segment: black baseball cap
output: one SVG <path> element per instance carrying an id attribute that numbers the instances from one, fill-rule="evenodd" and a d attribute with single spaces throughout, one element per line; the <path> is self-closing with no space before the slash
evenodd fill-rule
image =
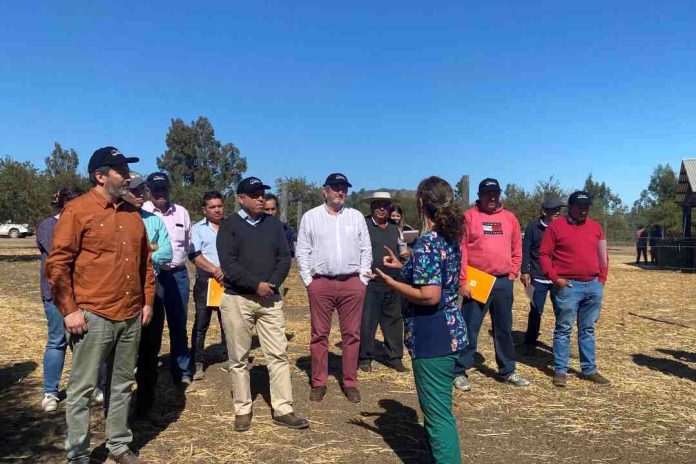
<path id="1" fill-rule="evenodd" d="M 92 173 L 98 169 L 105 166 L 116 166 L 122 164 L 134 163 L 139 161 L 139 158 L 135 157 L 127 157 L 120 153 L 120 152 L 117 148 L 110 146 L 100 148 L 94 152 L 89 161 L 88 166 L 88 173 Z"/>
<path id="2" fill-rule="evenodd" d="M 170 183 L 169 178 L 167 174 L 163 172 L 157 172 L 149 174 L 146 180 L 147 184 L 150 189 L 159 188 L 170 188 Z"/>
<path id="3" fill-rule="evenodd" d="M 347 178 L 344 174 L 338 173 L 331 173 L 327 178 L 323 186 L 345 185 L 348 187 L 352 187 Z"/>
<path id="4" fill-rule="evenodd" d="M 544 210 L 551 210 L 559 208 L 565 206 L 565 202 L 560 199 L 545 199 L 541 204 L 541 208 Z"/>
<path id="5" fill-rule="evenodd" d="M 501 189 L 498 180 L 493 178 L 486 178 L 481 181 L 478 188 L 478 193 L 485 193 L 497 191 L 497 192 L 501 192 Z"/>
<path id="6" fill-rule="evenodd" d="M 263 184 L 261 180 L 256 177 L 247 177 L 241 181 L 238 185 L 236 190 L 237 194 L 247 194 L 261 189 L 268 190 L 272 188 L 267 185 Z"/>
<path id="7" fill-rule="evenodd" d="M 568 205 L 587 206 L 592 206 L 592 199 L 590 194 L 586 191 L 574 191 L 570 196 L 568 200 Z"/>

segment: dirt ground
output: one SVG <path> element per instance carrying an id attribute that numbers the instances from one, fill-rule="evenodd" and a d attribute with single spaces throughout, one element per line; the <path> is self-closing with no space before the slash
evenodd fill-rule
<path id="1" fill-rule="evenodd" d="M 533 381 L 533 388 L 521 390 L 498 382 L 488 318 L 480 336 L 480 366 L 471 375 L 472 392 L 455 392 L 455 405 L 464 463 L 610 462 L 615 463 L 696 463 L 696 275 L 642 269 L 630 264 L 633 257 L 631 248 L 611 248 L 611 266 L 602 316 L 597 329 L 599 369 L 614 382 L 610 388 L 595 387 L 571 374 L 566 390 L 551 386 L 551 342 L 553 317 L 548 303 L 542 326 L 541 346 L 534 357 L 518 356 L 518 372 Z M 229 381 L 219 362 L 208 367 L 205 380 L 196 383 L 197 390 L 184 396 L 173 386 L 168 371 L 168 343 L 163 344 L 158 401 L 154 406 L 165 422 L 159 427 L 134 424 L 134 448 L 151 463 L 265 463 L 296 462 L 309 463 L 426 462 L 422 421 L 411 373 L 399 374 L 379 365 L 369 374 L 360 374 L 361 404 L 351 404 L 342 396 L 336 378 L 340 370 L 340 345 L 336 321 L 332 338 L 329 390 L 323 403 L 309 403 L 309 319 L 303 287 L 294 270 L 288 281 L 287 313 L 296 411 L 311 420 L 310 430 L 292 431 L 272 425 L 270 416 L 268 374 L 260 348 L 253 350 L 252 388 L 256 400 L 251 431 L 242 434 L 232 431 L 233 414 Z M 47 331 L 38 288 L 39 262 L 31 238 L 14 240 L 0 239 L 0 462 L 64 462 L 64 405 L 51 415 L 41 412 L 42 384 L 42 355 Z M 520 285 L 516 284 L 514 332 L 516 341 L 521 342 L 526 325 L 528 303 Z M 103 412 L 97 407 L 93 408 L 93 457 L 98 461 L 105 459 Z M 220 361 L 219 328 L 214 320 L 209 333 L 207 353 Z M 63 375 L 63 388 L 70 373 L 70 354 Z M 579 371 L 579 360 L 570 360 L 573 374 Z M 189 306 L 189 326 L 193 319 L 193 302 Z"/>

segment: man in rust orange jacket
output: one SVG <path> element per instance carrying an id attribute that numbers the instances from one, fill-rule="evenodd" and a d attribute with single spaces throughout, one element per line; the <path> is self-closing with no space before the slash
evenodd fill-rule
<path id="1" fill-rule="evenodd" d="M 88 166 L 90 179 L 94 186 L 88 193 L 72 201 L 64 208 L 56 225 L 51 252 L 46 261 L 46 270 L 56 305 L 64 317 L 64 323 L 73 351 L 72 366 L 67 388 L 66 420 L 67 424 L 66 452 L 69 462 L 90 462 L 89 444 L 90 400 L 96 384 L 100 364 L 109 358 L 108 389 L 110 393 L 106 429 L 109 458 L 118 463 L 136 463 L 141 461 L 128 449 L 133 438 L 127 420 L 141 329 L 151 319 L 155 285 L 150 249 L 144 225 L 136 208 L 120 198 L 128 192 L 129 176 L 128 162 L 137 162 L 138 158 L 127 158 L 114 147 L 104 147 L 94 152 Z"/>

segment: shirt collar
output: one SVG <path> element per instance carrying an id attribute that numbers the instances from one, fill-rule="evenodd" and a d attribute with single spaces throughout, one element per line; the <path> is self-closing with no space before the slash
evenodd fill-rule
<path id="1" fill-rule="evenodd" d="M 110 204 L 114 209 L 118 209 L 123 206 L 125 202 L 122 200 L 117 203 L 112 203 L 105 197 L 98 192 L 93 187 L 90 191 L 91 196 L 96 202 L 99 205 L 104 209 L 108 208 Z"/>
<path id="2" fill-rule="evenodd" d="M 252 225 L 254 225 L 258 224 L 261 220 L 263 216 L 263 214 L 257 219 L 253 219 L 245 210 L 241 209 L 238 212 L 238 214 L 241 218 L 247 222 Z M 207 224 L 207 219 L 206 222 Z"/>
<path id="3" fill-rule="evenodd" d="M 153 211 L 158 211 L 163 215 L 167 215 L 174 212 L 176 208 L 174 203 L 170 201 L 169 204 L 169 208 L 165 211 L 163 211 L 156 207 L 153 201 Z"/>
<path id="4" fill-rule="evenodd" d="M 566 217 L 569 224 L 574 225 L 583 225 L 587 220 L 586 218 L 583 222 L 576 221 L 569 213 Z"/>

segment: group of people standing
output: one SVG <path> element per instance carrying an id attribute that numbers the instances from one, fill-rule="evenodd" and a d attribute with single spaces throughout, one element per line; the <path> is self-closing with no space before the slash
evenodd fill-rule
<path id="1" fill-rule="evenodd" d="M 650 264 L 654 265 L 658 265 L 658 254 L 657 249 L 659 240 L 663 238 L 662 228 L 656 224 L 651 226 L 647 226 L 639 225 L 635 233 L 636 251 L 636 265 L 640 264 L 641 255 L 643 259 L 644 265 L 648 266 L 648 244 L 650 247 Z"/>
<path id="2" fill-rule="evenodd" d="M 404 238 L 403 214 L 387 192 L 376 192 L 364 200 L 371 204 L 368 216 L 344 205 L 351 185 L 344 173 L 329 174 L 322 188 L 324 203 L 308 211 L 301 219 L 295 248 L 292 230 L 277 218 L 278 201 L 260 179 L 248 176 L 236 185 L 238 212 L 225 217 L 222 194 L 208 191 L 200 202 L 204 219 L 192 225 L 187 209 L 171 202 L 168 176 L 158 172 L 144 178 L 128 168 L 139 159 L 125 156 L 112 146 L 94 152 L 88 167 L 93 189 L 86 193 L 63 191 L 55 201 L 57 215 L 43 222 L 36 239 L 42 254 L 42 296 L 50 329 L 45 361 L 44 410 L 54 411 L 66 345 L 73 349 L 73 363 L 67 390 L 67 453 L 70 462 L 89 462 L 89 406 L 98 385 L 103 384 L 107 413 L 107 446 L 112 460 L 119 463 L 143 462 L 128 448 L 133 436 L 127 422 L 132 385 L 137 382 L 135 415 L 156 422 L 154 411 L 158 359 L 165 318 L 169 327 L 171 354 L 169 371 L 185 392 L 206 376 L 205 338 L 214 311 L 221 325 L 226 370 L 230 374 L 235 415 L 234 430 L 242 432 L 251 428 L 253 413 L 249 371 L 252 330 L 256 330 L 269 372 L 273 423 L 293 429 L 309 428 L 309 422 L 294 411 L 282 288 L 294 258 L 308 295 L 311 324 L 311 401 L 320 402 L 327 395 L 328 343 L 333 312 L 338 312 L 342 355 L 341 387 L 348 401 L 359 403 L 358 371 L 369 372 L 378 356 L 374 338 L 379 324 L 384 336 L 384 364 L 400 373 L 408 371 L 402 360 L 404 345 L 410 356 L 431 455 L 437 463 L 460 462 L 459 440 L 452 405 L 452 389 L 471 390 L 467 373 L 473 367 L 479 332 L 486 312 L 491 313 L 495 351 L 501 380 L 519 388 L 531 385 L 516 372 L 512 327 L 513 281 L 520 276 L 524 287 L 534 287 L 525 342 L 532 348 L 537 342 L 545 297 L 550 292 L 557 321 L 554 333 L 554 385 L 566 386 L 569 338 L 575 318 L 578 322 L 582 376 L 601 385 L 609 382 L 597 372 L 594 359 L 594 325 L 598 319 L 607 267 L 606 243 L 600 226 L 587 217 L 592 198 L 585 192 L 575 192 L 568 200 L 568 216 L 559 219 L 563 201 L 550 199 L 542 205 L 542 216 L 528 226 L 523 240 L 516 216 L 502 207 L 498 180 L 488 178 L 480 183 L 477 203 L 464 213 L 447 181 L 433 176 L 420 182 L 415 199 L 421 222 L 420 236 L 408 246 Z M 489 299 L 482 302 L 473 299 L 467 273 L 469 265 L 497 277 Z M 195 263 L 194 301 L 196 310 L 190 349 L 185 328 L 190 284 L 185 261 Z M 208 287 L 213 280 L 225 288 L 219 308 L 207 305 Z"/>

